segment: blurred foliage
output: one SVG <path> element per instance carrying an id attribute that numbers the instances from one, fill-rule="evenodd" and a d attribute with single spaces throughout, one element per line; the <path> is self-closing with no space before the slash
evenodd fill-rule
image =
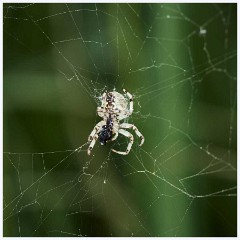
<path id="1" fill-rule="evenodd" d="M 4 20 L 3 42 L 4 58 L 3 108 L 4 170 L 4 236 L 177 236 L 237 236 L 236 173 L 237 143 L 236 97 L 237 4 L 231 4 L 16 4 L 3 4 Z M 86 143 L 89 133 L 100 119 L 96 114 L 98 98 L 104 91 L 116 88 L 120 93 L 123 86 L 133 93 L 135 113 L 130 119 L 144 134 L 146 141 L 141 151 L 138 146 L 136 137 L 132 152 L 127 156 L 114 155 L 110 150 L 113 145 L 115 149 L 124 149 L 126 145 L 125 139 L 120 137 L 116 142 L 103 147 L 96 143 L 93 158 L 87 156 L 85 146 L 78 152 L 69 151 Z"/>

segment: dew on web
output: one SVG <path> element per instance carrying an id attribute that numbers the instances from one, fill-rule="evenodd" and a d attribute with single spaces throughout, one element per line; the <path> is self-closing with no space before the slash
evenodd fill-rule
<path id="1" fill-rule="evenodd" d="M 237 192 L 237 147 L 236 120 L 237 96 L 236 61 L 237 57 L 236 30 L 236 4 L 86 4 L 80 3 L 58 4 L 31 4 L 5 3 L 3 7 L 4 65 L 4 123 L 3 130 L 4 142 L 3 165 L 3 235 L 15 237 L 40 236 L 57 237 L 92 236 L 236 236 L 237 228 L 236 206 Z M 134 141 L 130 153 L 126 156 L 115 154 L 111 149 L 125 150 L 129 141 L 122 136 L 104 146 L 96 142 L 91 157 L 87 155 L 88 137 L 94 126 L 101 120 L 96 113 L 97 106 L 101 105 L 101 96 L 106 91 L 122 92 L 123 87 L 133 94 L 134 112 L 122 122 L 135 124 L 145 138 L 145 143 L 139 148 L 140 141 L 133 131 Z"/>

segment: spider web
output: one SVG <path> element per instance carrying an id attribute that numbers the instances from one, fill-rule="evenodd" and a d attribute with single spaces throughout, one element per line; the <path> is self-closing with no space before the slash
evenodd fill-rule
<path id="1" fill-rule="evenodd" d="M 237 102 L 236 59 L 237 55 L 236 34 L 236 4 L 65 4 L 15 4 L 3 4 L 4 44 L 4 145 L 3 163 L 4 167 L 3 216 L 4 236 L 205 236 L 236 236 L 237 183 L 236 116 Z M 123 87 L 133 94 L 134 112 L 126 122 L 135 124 L 145 137 L 145 144 L 139 148 L 139 139 L 134 134 L 134 143 L 129 155 L 123 156 L 113 153 L 110 148 L 125 151 L 128 141 L 123 136 L 103 147 L 97 142 L 90 157 L 86 152 L 88 146 L 87 139 L 94 126 L 101 120 L 96 114 L 96 108 L 100 103 L 100 97 L 105 90 L 122 92 Z"/>

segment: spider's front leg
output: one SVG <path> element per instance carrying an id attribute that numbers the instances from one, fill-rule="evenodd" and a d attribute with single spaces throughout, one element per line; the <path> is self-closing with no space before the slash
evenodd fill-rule
<path id="1" fill-rule="evenodd" d="M 102 121 L 98 123 L 94 128 L 88 138 L 88 140 L 90 143 L 90 144 L 87 151 L 89 156 L 91 154 L 91 150 L 92 150 L 95 144 L 97 139 L 98 139 L 98 136 L 99 128 L 100 130 L 105 123 L 105 121 Z"/>

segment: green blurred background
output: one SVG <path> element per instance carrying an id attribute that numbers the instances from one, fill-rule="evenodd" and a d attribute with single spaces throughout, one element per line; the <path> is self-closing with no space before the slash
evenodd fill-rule
<path id="1" fill-rule="evenodd" d="M 3 194 L 4 236 L 236 236 L 237 232 L 237 169 L 237 123 L 236 119 L 237 101 L 236 77 L 237 41 L 237 4 L 4 4 L 3 46 L 4 50 L 3 115 L 4 171 Z M 106 90 L 122 91 L 123 86 L 134 96 L 134 113 L 128 121 L 135 124 L 145 137 L 145 144 L 140 148 L 136 136 L 130 155 L 123 156 L 112 153 L 111 148 L 125 150 L 127 142 L 123 136 L 103 147 L 96 143 L 91 158 L 86 153 L 88 135 L 100 119 L 96 114 L 96 107 L 100 103 L 99 96 Z"/>

